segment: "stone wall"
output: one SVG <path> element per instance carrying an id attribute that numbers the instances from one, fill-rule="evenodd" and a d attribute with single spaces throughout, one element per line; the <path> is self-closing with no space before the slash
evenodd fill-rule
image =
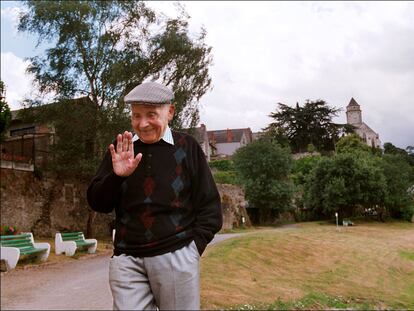
<path id="1" fill-rule="evenodd" d="M 53 237 L 57 231 L 82 231 L 86 234 L 87 223 L 90 209 L 86 200 L 87 184 L 76 181 L 66 181 L 48 176 L 41 179 L 36 178 L 33 172 L 1 168 L 1 226 L 16 226 L 19 231 L 29 231 L 39 237 Z M 218 184 L 223 208 L 223 229 L 230 229 L 245 226 L 252 226 L 245 208 L 246 204 L 243 190 L 236 186 L 224 184 Z M 97 213 L 93 228 L 95 237 L 111 237 L 111 224 L 115 213 L 107 214 Z"/>
<path id="2" fill-rule="evenodd" d="M 21 171 L 1 168 L 1 226 L 16 226 L 19 231 L 31 231 L 35 236 L 44 237 L 54 237 L 55 231 L 72 231 L 79 230 L 86 233 L 86 229 L 89 212 L 90 210 L 86 201 L 86 194 L 87 184 L 74 181 L 65 181 L 51 177 L 45 177 L 41 179 L 36 178 L 33 172 Z M 98 214 L 94 222 L 94 233 L 96 237 L 110 237 L 110 224 L 113 218 L 113 214 Z"/>
<path id="3" fill-rule="evenodd" d="M 246 210 L 247 203 L 245 199 L 244 191 L 239 187 L 234 185 L 226 184 L 217 184 L 218 189 L 220 193 L 222 205 L 223 213 L 223 228 L 224 230 L 236 228 L 244 226 L 251 226 L 251 222 Z"/>

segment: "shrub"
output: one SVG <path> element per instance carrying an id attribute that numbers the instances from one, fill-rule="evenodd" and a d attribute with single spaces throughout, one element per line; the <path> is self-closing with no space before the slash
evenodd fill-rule
<path id="1" fill-rule="evenodd" d="M 209 162 L 209 166 L 212 168 L 214 168 L 220 171 L 230 171 L 234 170 L 234 166 L 233 161 L 226 159 L 222 159 L 224 160 L 216 160 Z"/>
<path id="2" fill-rule="evenodd" d="M 230 184 L 237 185 L 237 181 L 236 174 L 234 171 L 218 171 L 213 173 L 213 176 L 216 183 L 226 184 Z"/>
<path id="3" fill-rule="evenodd" d="M 3 226 L 1 230 L 1 235 L 15 235 L 19 233 L 19 232 L 16 226 Z"/>

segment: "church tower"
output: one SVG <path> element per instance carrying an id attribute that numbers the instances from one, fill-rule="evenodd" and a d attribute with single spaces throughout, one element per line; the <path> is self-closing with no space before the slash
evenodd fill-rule
<path id="1" fill-rule="evenodd" d="M 355 133 L 359 135 L 365 143 L 369 146 L 379 148 L 381 144 L 378 133 L 374 132 L 369 126 L 362 121 L 362 113 L 360 107 L 360 105 L 356 102 L 354 98 L 351 98 L 350 102 L 346 108 L 347 123 L 353 125 L 355 128 Z"/>
<path id="2" fill-rule="evenodd" d="M 347 107 L 346 115 L 347 117 L 347 123 L 353 125 L 361 125 L 362 123 L 362 113 L 360 107 L 360 106 L 352 97 Z"/>

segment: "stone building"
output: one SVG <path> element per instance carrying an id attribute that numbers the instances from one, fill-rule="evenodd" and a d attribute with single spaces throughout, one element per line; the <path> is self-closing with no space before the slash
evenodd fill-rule
<path id="1" fill-rule="evenodd" d="M 381 142 L 379 138 L 379 134 L 374 131 L 366 124 L 362 120 L 362 112 L 359 104 L 352 97 L 347 107 L 346 113 L 347 119 L 347 123 L 352 125 L 356 128 L 355 131 L 370 147 L 374 147 L 378 148 L 381 147 Z"/>

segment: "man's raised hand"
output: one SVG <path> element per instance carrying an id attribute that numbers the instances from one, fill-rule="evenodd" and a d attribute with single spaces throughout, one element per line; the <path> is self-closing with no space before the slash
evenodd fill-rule
<path id="1" fill-rule="evenodd" d="M 132 139 L 132 133 L 125 130 L 124 135 L 118 134 L 117 139 L 117 144 L 116 151 L 113 144 L 109 145 L 109 149 L 111 153 L 114 173 L 119 176 L 126 177 L 130 175 L 134 172 L 142 158 L 142 153 L 138 153 L 134 158 L 134 149 Z"/>

